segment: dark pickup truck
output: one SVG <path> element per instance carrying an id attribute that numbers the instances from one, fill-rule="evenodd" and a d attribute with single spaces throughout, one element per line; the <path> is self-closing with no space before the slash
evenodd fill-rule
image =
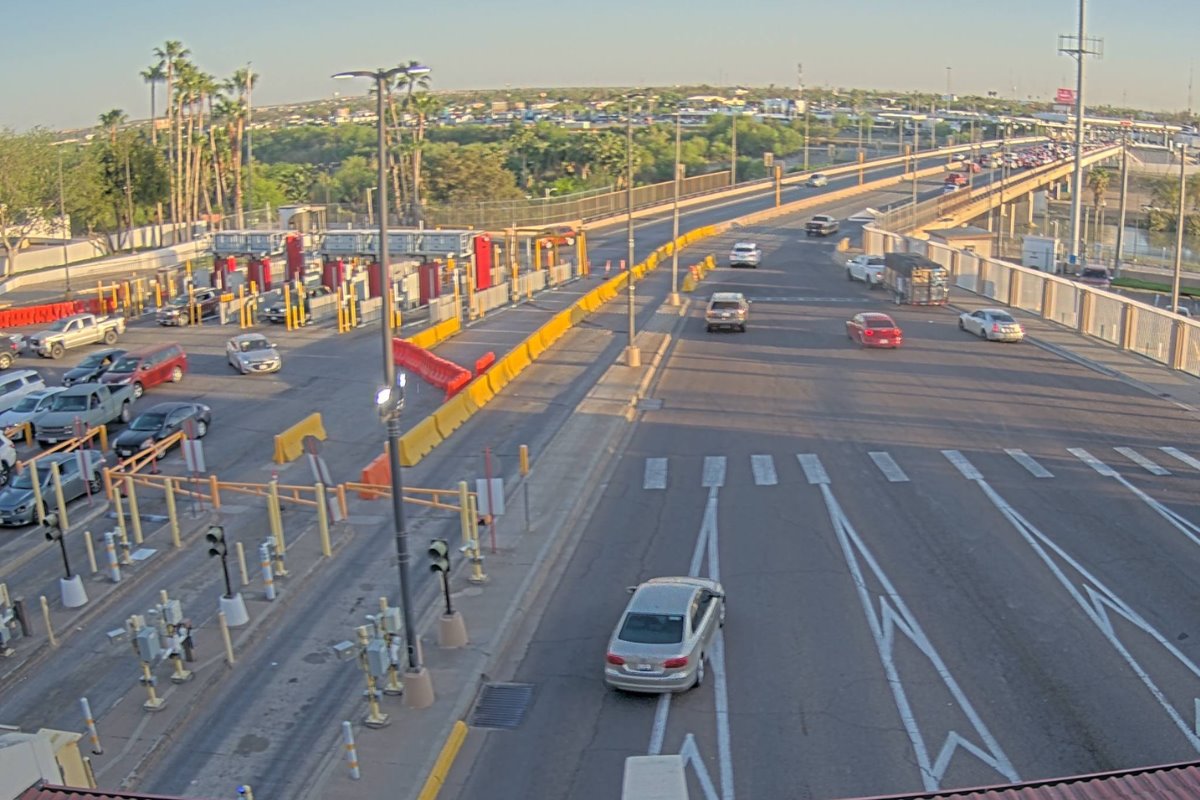
<path id="1" fill-rule="evenodd" d="M 806 236 L 828 236 L 838 232 L 839 228 L 839 224 L 837 219 L 828 215 L 816 215 L 807 222 L 805 228 Z"/>
<path id="2" fill-rule="evenodd" d="M 188 325 L 198 312 L 199 320 L 219 316 L 220 310 L 220 295 L 217 290 L 209 288 L 195 289 L 193 295 L 183 294 L 178 295 L 157 312 L 156 318 L 159 325 L 168 326 L 181 326 Z M 197 311 L 193 311 L 190 307 L 194 303 Z"/>

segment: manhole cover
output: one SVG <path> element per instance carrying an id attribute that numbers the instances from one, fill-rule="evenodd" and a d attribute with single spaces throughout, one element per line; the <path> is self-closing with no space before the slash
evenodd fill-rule
<path id="1" fill-rule="evenodd" d="M 478 727 L 504 729 L 514 729 L 520 725 L 523 720 L 534 689 L 531 684 L 511 683 L 489 683 L 484 685 L 472 713 L 469 724 Z"/>
<path id="2" fill-rule="evenodd" d="M 662 398 L 640 398 L 637 404 L 638 408 L 649 410 L 661 410 L 664 404 Z"/>

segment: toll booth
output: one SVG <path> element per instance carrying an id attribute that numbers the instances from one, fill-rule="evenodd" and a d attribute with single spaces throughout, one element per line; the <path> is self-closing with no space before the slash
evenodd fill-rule
<path id="1" fill-rule="evenodd" d="M 232 290 L 237 283 L 252 281 L 258 290 L 265 292 L 272 290 L 271 256 L 284 253 L 286 231 L 223 231 L 215 234 L 213 239 L 214 267 L 210 285 L 222 291 Z M 244 277 L 237 273 L 237 260 L 239 256 L 247 258 L 247 272 Z"/>
<path id="2" fill-rule="evenodd" d="M 493 266 L 493 245 L 490 235 L 486 233 L 480 233 L 473 238 L 472 245 L 472 252 L 474 256 L 474 263 L 476 283 L 476 288 L 481 289 L 490 288 L 492 284 Z"/>
<path id="3" fill-rule="evenodd" d="M 418 269 L 419 277 L 419 301 L 421 305 L 426 305 L 433 299 L 440 297 L 441 293 L 441 278 L 440 271 L 441 265 L 435 262 L 427 262 L 419 265 Z"/>
<path id="4" fill-rule="evenodd" d="M 285 242 L 286 258 L 286 273 L 288 281 L 303 280 L 305 263 L 304 258 L 303 234 L 296 232 L 287 233 Z"/>
<path id="5" fill-rule="evenodd" d="M 322 260 L 322 284 L 332 292 L 345 283 L 350 277 L 347 273 L 347 262 L 352 259 L 373 254 L 372 232 L 364 230 L 344 230 L 342 231 L 328 231 L 323 235 L 319 248 Z"/>

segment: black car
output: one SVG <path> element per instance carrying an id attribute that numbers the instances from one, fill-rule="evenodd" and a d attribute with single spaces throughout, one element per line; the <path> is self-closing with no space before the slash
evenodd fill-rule
<path id="1" fill-rule="evenodd" d="M 108 348 L 93 352 L 89 355 L 75 367 L 65 373 L 63 377 L 63 385 L 68 387 L 80 383 L 95 382 L 129 351 L 124 349 Z"/>
<path id="2" fill-rule="evenodd" d="M 119 459 L 125 459 L 181 430 L 198 439 L 205 436 L 211 423 L 211 409 L 206 405 L 190 402 L 168 402 L 155 405 L 140 414 L 113 440 L 113 449 Z"/>
<path id="3" fill-rule="evenodd" d="M 262 306 L 261 317 L 270 323 L 284 323 L 286 319 L 286 307 L 283 301 L 281 290 L 277 290 L 268 302 Z M 311 298 L 329 296 L 333 292 L 323 284 L 306 290 L 304 301 L 304 320 L 306 325 L 311 323 Z M 296 307 L 294 293 L 291 298 L 294 310 Z"/>

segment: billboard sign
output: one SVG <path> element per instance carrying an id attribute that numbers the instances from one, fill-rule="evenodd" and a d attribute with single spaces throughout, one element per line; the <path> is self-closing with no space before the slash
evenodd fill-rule
<path id="1" fill-rule="evenodd" d="M 1065 88 L 1060 88 L 1056 90 L 1055 103 L 1069 105 L 1074 105 L 1076 101 L 1075 91 L 1073 89 Z"/>

